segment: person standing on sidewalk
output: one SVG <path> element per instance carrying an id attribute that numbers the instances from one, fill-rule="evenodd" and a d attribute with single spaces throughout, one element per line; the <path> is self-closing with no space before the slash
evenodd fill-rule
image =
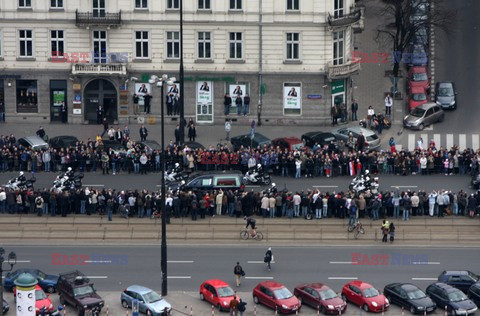
<path id="1" fill-rule="evenodd" d="M 393 100 L 389 93 L 387 95 L 385 99 L 385 114 L 390 116 L 391 115 L 391 111 L 393 104 Z"/>
<path id="2" fill-rule="evenodd" d="M 224 112 L 225 116 L 229 115 L 230 111 L 230 108 L 232 104 L 232 99 L 228 93 L 224 95 Z"/>
<path id="3" fill-rule="evenodd" d="M 351 113 L 352 121 L 356 121 L 358 120 L 357 115 L 358 107 L 358 103 L 356 99 L 353 99 L 353 101 L 351 105 Z"/>
<path id="4" fill-rule="evenodd" d="M 234 268 L 234 273 L 236 284 L 236 285 L 238 288 L 241 284 L 241 277 L 246 275 L 243 269 L 239 263 L 238 261 L 236 265 Z"/>
<path id="5" fill-rule="evenodd" d="M 231 140 L 230 139 L 231 125 L 232 124 L 230 119 L 226 121 L 225 124 L 226 140 L 227 141 Z"/>
<path id="6" fill-rule="evenodd" d="M 271 271 L 271 263 L 274 259 L 273 258 L 273 254 L 270 246 L 265 254 L 264 261 L 266 264 L 268 268 L 268 271 Z"/>
<path id="7" fill-rule="evenodd" d="M 246 307 L 247 303 L 245 302 L 240 298 L 239 302 L 238 307 L 237 306 L 240 316 L 243 316 L 243 314 L 246 310 Z"/>
<path id="8" fill-rule="evenodd" d="M 391 222 L 389 227 L 390 241 L 392 243 L 394 242 L 395 234 L 395 227 L 393 222 Z"/>
<path id="9" fill-rule="evenodd" d="M 141 125 L 141 129 L 140 127 L 139 132 L 141 140 L 141 141 L 145 141 L 148 135 L 148 131 L 144 125 Z"/>
<path id="10" fill-rule="evenodd" d="M 232 300 L 231 300 L 229 305 L 230 309 L 230 315 L 233 316 L 237 316 L 237 314 L 239 302 L 236 295 L 236 291 L 235 293 Z"/>

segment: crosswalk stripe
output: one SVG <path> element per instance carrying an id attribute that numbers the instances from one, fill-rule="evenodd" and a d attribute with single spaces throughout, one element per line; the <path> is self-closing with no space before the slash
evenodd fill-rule
<path id="1" fill-rule="evenodd" d="M 422 132 L 421 137 L 423 141 L 423 149 L 427 149 L 428 147 L 429 142 L 428 135 L 429 134 L 423 134 Z"/>
<path id="2" fill-rule="evenodd" d="M 466 134 L 459 134 L 459 147 L 460 151 L 462 151 L 467 148 L 466 143 Z"/>
<path id="3" fill-rule="evenodd" d="M 415 134 L 409 134 L 408 137 L 408 149 L 409 151 L 413 151 L 415 148 Z"/>
<path id="4" fill-rule="evenodd" d="M 433 139 L 435 143 L 436 148 L 439 149 L 441 146 L 441 135 L 439 134 L 433 134 Z"/>
<path id="5" fill-rule="evenodd" d="M 441 146 L 445 149 L 449 149 L 457 145 L 462 152 L 465 148 L 480 149 L 480 134 L 433 134 L 424 133 L 420 134 L 410 133 L 403 139 L 399 145 L 403 145 L 403 148 L 408 148 L 408 150 L 413 150 L 417 148 L 417 142 L 421 137 L 423 140 L 423 148 L 427 149 L 432 138 L 438 150 Z"/>
<path id="6" fill-rule="evenodd" d="M 479 135 L 477 134 L 472 134 L 472 149 L 476 150 L 479 149 Z"/>
<path id="7" fill-rule="evenodd" d="M 454 135 L 452 134 L 447 134 L 446 137 L 446 148 L 448 149 L 453 147 L 454 143 L 453 139 Z"/>

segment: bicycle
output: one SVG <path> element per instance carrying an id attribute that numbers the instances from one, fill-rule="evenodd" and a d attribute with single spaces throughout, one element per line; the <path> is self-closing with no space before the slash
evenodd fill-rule
<path id="1" fill-rule="evenodd" d="M 357 239 L 358 239 L 359 234 L 365 234 L 365 231 L 361 223 L 357 221 L 355 224 L 356 225 L 349 225 L 348 228 L 348 232 L 354 232 L 354 238 Z"/>
<path id="2" fill-rule="evenodd" d="M 263 238 L 263 234 L 257 230 L 256 229 L 255 234 L 253 237 L 248 230 L 249 229 L 243 229 L 240 233 L 240 235 L 241 239 L 246 240 L 250 238 L 252 238 L 258 241 L 261 241 Z"/>

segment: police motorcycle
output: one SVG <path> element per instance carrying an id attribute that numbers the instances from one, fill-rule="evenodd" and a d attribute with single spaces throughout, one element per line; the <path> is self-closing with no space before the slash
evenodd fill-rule
<path id="1" fill-rule="evenodd" d="M 181 180 L 185 180 L 189 177 L 188 176 L 183 174 L 182 169 L 179 163 L 175 163 L 175 167 L 167 171 L 165 171 L 164 176 L 166 182 L 169 183 L 183 181 Z"/>
<path id="2" fill-rule="evenodd" d="M 67 171 L 66 172 L 62 174 L 57 176 L 53 183 L 52 189 L 50 190 L 57 192 L 61 192 L 70 190 L 74 190 L 78 189 L 82 187 L 82 184 L 81 179 L 85 176 L 81 173 L 75 176 L 74 172 L 71 167 L 68 167 Z"/>
<path id="3" fill-rule="evenodd" d="M 5 186 L 5 188 L 8 188 L 14 190 L 20 190 L 33 189 L 33 185 L 36 181 L 36 179 L 33 175 L 28 181 L 24 175 L 23 171 L 20 171 L 19 176 L 11 179 L 8 182 Z"/>
<path id="4" fill-rule="evenodd" d="M 352 181 L 349 187 L 350 191 L 353 191 L 357 193 L 365 192 L 365 191 L 369 190 L 374 194 L 378 193 L 379 184 L 379 180 L 378 177 L 375 177 L 372 182 L 368 168 L 364 174 L 360 174 L 355 177 Z"/>
<path id="5" fill-rule="evenodd" d="M 264 172 L 261 164 L 257 164 L 256 167 L 250 168 L 246 173 L 244 177 L 245 182 L 250 183 L 262 184 L 269 185 L 271 184 L 271 179 L 269 174 Z"/>

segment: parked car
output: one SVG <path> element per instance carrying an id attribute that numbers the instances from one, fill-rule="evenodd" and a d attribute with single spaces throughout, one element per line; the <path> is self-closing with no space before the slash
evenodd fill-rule
<path id="1" fill-rule="evenodd" d="M 26 136 L 28 137 L 23 137 L 18 139 L 17 143 L 22 146 L 26 148 L 31 147 L 34 151 L 38 151 L 46 149 L 50 148 L 49 147 L 48 143 L 46 143 L 43 139 L 38 136 Z"/>
<path id="2" fill-rule="evenodd" d="M 87 311 L 97 312 L 99 315 L 104 305 L 104 301 L 97 293 L 89 279 L 80 271 L 76 270 L 71 272 L 61 273 L 58 280 L 57 289 L 59 296 L 60 303 L 63 305 L 68 304 L 78 311 L 78 313 L 82 315 Z"/>
<path id="3" fill-rule="evenodd" d="M 3 313 L 4 315 L 8 312 L 10 307 L 6 300 L 4 298 L 3 301 Z"/>
<path id="4" fill-rule="evenodd" d="M 427 313 L 432 312 L 436 309 L 436 304 L 421 290 L 416 286 L 412 284 L 406 283 L 392 283 L 385 286 L 384 290 L 384 294 L 390 303 L 397 305 L 408 310 L 413 314 L 422 314 L 422 316 L 426 310 Z"/>
<path id="5" fill-rule="evenodd" d="M 404 127 L 412 129 L 422 130 L 426 127 L 436 122 L 442 122 L 444 118 L 444 112 L 442 108 L 434 103 L 426 103 L 415 108 L 411 110 L 409 114 L 404 117 L 403 123 Z"/>
<path id="6" fill-rule="evenodd" d="M 79 140 L 74 136 L 57 136 L 49 139 L 49 146 L 55 149 L 59 149 L 63 148 L 65 149 L 71 146 L 75 146 L 78 141 L 79 143 Z"/>
<path id="7" fill-rule="evenodd" d="M 478 306 L 480 306 L 480 282 L 476 282 L 478 283 L 474 283 L 469 289 L 467 293 L 467 296 Z"/>
<path id="8" fill-rule="evenodd" d="M 269 146 L 270 146 L 271 142 L 271 140 L 265 136 L 259 133 L 255 133 L 253 139 L 252 139 L 250 134 L 248 134 L 237 136 L 231 138 L 231 143 L 234 150 L 238 150 L 242 145 L 244 148 L 253 147 L 251 148 L 263 147 L 264 145 Z"/>
<path id="9" fill-rule="evenodd" d="M 409 91 L 412 87 L 423 87 L 425 91 L 429 92 L 430 86 L 430 79 L 427 72 L 427 68 L 424 66 L 416 66 L 410 68 L 408 74 L 408 87 Z"/>
<path id="10" fill-rule="evenodd" d="M 290 137 L 286 137 L 278 138 L 275 139 L 271 142 L 273 146 L 277 147 L 277 146 L 281 148 L 282 149 L 286 149 L 292 151 L 292 150 L 301 149 L 305 146 L 302 140 L 297 137 L 291 136 Z"/>
<path id="11" fill-rule="evenodd" d="M 361 132 L 362 132 L 367 144 L 366 150 L 377 150 L 380 146 L 380 139 L 377 134 L 373 131 L 359 126 L 351 126 L 349 127 L 340 127 L 332 130 L 331 133 L 335 136 L 337 140 L 343 140 L 346 144 L 348 143 L 349 133 L 353 133 L 354 145 L 357 139 Z"/>
<path id="12" fill-rule="evenodd" d="M 193 150 L 200 149 L 205 149 L 205 147 L 200 143 L 196 142 L 192 142 L 188 141 L 189 142 L 185 142 L 185 146 L 189 146 L 187 147 Z"/>
<path id="13" fill-rule="evenodd" d="M 150 316 L 166 316 L 171 314 L 172 308 L 170 303 L 166 301 L 163 297 L 156 292 L 146 287 L 138 285 L 133 285 L 125 289 L 121 294 L 120 300 L 122 305 L 125 309 L 132 308 L 132 304 L 133 300 L 139 300 L 139 310 L 140 312 Z M 167 313 L 165 315 L 165 308 L 167 309 Z"/>
<path id="14" fill-rule="evenodd" d="M 126 149 L 126 147 L 121 143 L 115 140 L 103 139 L 102 142 L 104 147 L 100 146 L 104 151 L 108 152 L 111 150 L 112 150 L 114 154 L 118 154 L 123 153 Z"/>
<path id="15" fill-rule="evenodd" d="M 59 315 L 59 313 L 56 308 L 53 304 L 49 297 L 49 293 L 48 296 L 41 287 L 37 284 L 36 286 L 35 284 L 35 303 L 36 315 L 41 315 L 41 312 L 43 308 L 45 311 L 45 315 L 49 315 L 53 316 L 55 315 Z M 14 296 L 16 296 L 16 286 L 14 289 Z"/>
<path id="16" fill-rule="evenodd" d="M 243 189 L 244 185 L 243 174 L 239 171 L 230 171 L 226 172 L 218 171 L 210 171 L 212 172 L 195 173 L 191 175 L 185 183 L 180 185 L 181 190 L 195 190 L 193 191 L 202 190 L 200 191 L 208 190 L 229 189 L 234 190 Z"/>
<path id="17" fill-rule="evenodd" d="M 428 55 L 426 47 L 424 43 L 413 43 L 409 48 L 408 50 L 410 54 L 408 64 L 409 67 L 420 66 L 426 66 L 428 63 Z M 421 39 L 417 39 L 418 42 Z"/>
<path id="18" fill-rule="evenodd" d="M 313 283 L 309 284 L 303 284 L 296 286 L 294 290 L 294 294 L 299 300 L 302 305 L 305 304 L 310 306 L 315 309 L 320 308 L 321 313 L 326 314 L 340 314 L 338 313 L 344 314 L 347 308 L 346 302 L 340 297 L 330 288 L 326 285 L 321 283 Z"/>
<path id="19" fill-rule="evenodd" d="M 415 45 L 413 44 L 421 45 L 425 48 L 424 49 L 428 51 L 429 44 L 428 35 L 429 34 L 428 27 L 425 25 L 421 25 L 423 26 L 419 26 L 419 27 L 415 33 L 410 43 L 410 45 Z"/>
<path id="20" fill-rule="evenodd" d="M 452 271 L 444 271 L 439 275 L 438 280 L 440 282 L 446 283 L 459 289 L 465 293 L 467 293 L 471 285 L 479 281 L 479 276 L 468 270 Z"/>
<path id="21" fill-rule="evenodd" d="M 432 284 L 427 287 L 426 292 L 432 299 L 437 305 L 447 309 L 447 312 L 451 315 L 473 315 L 476 310 L 477 310 L 477 306 L 460 290 L 449 285 L 441 282 L 437 282 Z"/>
<path id="22" fill-rule="evenodd" d="M 216 307 L 220 311 L 230 311 L 230 301 L 235 297 L 235 293 L 229 284 L 221 280 L 215 279 L 204 281 L 200 286 L 199 295 L 201 300 L 209 302 L 212 305 Z"/>
<path id="23" fill-rule="evenodd" d="M 436 104 L 440 106 L 445 109 L 457 109 L 457 102 L 456 97 L 457 93 L 453 82 L 436 82 L 435 92 Z"/>
<path id="24" fill-rule="evenodd" d="M 388 299 L 375 288 L 370 284 L 359 280 L 355 280 L 344 285 L 342 289 L 342 297 L 346 302 L 350 302 L 356 305 L 361 307 L 364 311 L 369 312 L 377 312 L 386 311 L 389 307 L 389 303 Z"/>
<path id="25" fill-rule="evenodd" d="M 421 21 L 425 21 L 428 19 L 429 5 L 428 0 L 412 0 L 410 3 L 412 14 L 410 14 L 410 19 L 411 23 L 417 24 Z"/>
<path id="26" fill-rule="evenodd" d="M 153 140 L 146 140 L 139 143 L 141 150 L 146 152 L 147 155 L 149 155 L 153 153 L 153 152 L 157 150 L 161 151 L 161 146 L 157 141 Z"/>
<path id="27" fill-rule="evenodd" d="M 292 294 L 284 285 L 273 281 L 266 281 L 258 284 L 253 290 L 253 299 L 255 304 L 262 304 L 272 309 L 285 314 L 294 313 L 301 310 L 301 304 L 297 297 Z"/>
<path id="28" fill-rule="evenodd" d="M 410 89 L 408 104 L 410 112 L 413 108 L 414 108 L 423 104 L 430 102 L 430 98 L 428 94 L 426 92 L 423 87 L 419 87 L 415 86 Z"/>
<path id="29" fill-rule="evenodd" d="M 315 131 L 313 132 L 309 132 L 302 135 L 301 138 L 306 146 L 310 147 L 312 148 L 316 143 L 322 147 L 326 145 L 329 145 L 332 141 L 336 143 L 336 137 L 332 133 L 319 131 Z"/>
<path id="30" fill-rule="evenodd" d="M 19 269 L 12 272 L 10 272 L 5 276 L 4 283 L 4 287 L 6 290 L 13 291 L 14 285 L 15 287 L 14 281 L 23 273 L 29 273 L 37 279 L 39 285 L 45 292 L 50 293 L 55 293 L 58 281 L 58 276 L 46 274 L 40 270 L 36 269 Z"/>

